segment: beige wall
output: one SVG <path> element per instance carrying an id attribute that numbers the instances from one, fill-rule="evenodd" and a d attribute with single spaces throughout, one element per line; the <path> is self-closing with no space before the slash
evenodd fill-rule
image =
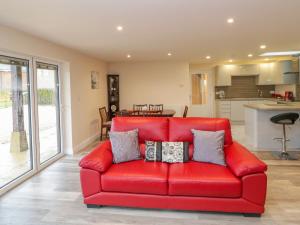
<path id="1" fill-rule="evenodd" d="M 61 62 L 62 70 L 61 74 L 63 90 L 62 103 L 64 134 L 64 150 L 71 154 L 73 150 L 77 151 L 95 138 L 99 131 L 98 123 L 99 118 L 97 108 L 106 104 L 106 78 L 107 66 L 105 62 L 72 50 L 47 41 L 4 26 L 0 26 L 0 50 L 10 52 L 12 52 L 41 57 Z M 90 77 L 91 71 L 99 71 L 101 79 L 100 89 L 94 91 L 90 87 Z"/>
<path id="2" fill-rule="evenodd" d="M 215 82 L 213 65 L 207 65 L 191 64 L 183 62 L 149 62 L 147 63 L 141 62 L 135 63 L 110 63 L 108 67 L 109 73 L 115 73 L 120 75 L 120 103 L 121 109 L 131 109 L 133 104 L 146 103 L 162 103 L 167 108 L 175 109 L 177 113 L 176 116 L 182 116 L 184 105 L 188 105 L 189 109 L 188 116 L 197 116 L 210 117 L 214 116 L 214 82 Z M 207 104 L 203 105 L 191 105 L 191 88 L 192 84 L 191 75 L 196 73 L 205 73 L 208 77 L 208 95 Z"/>
<path id="3" fill-rule="evenodd" d="M 131 109 L 133 104 L 164 104 L 164 108 L 170 108 L 176 110 L 178 116 L 182 114 L 183 109 L 185 105 L 189 104 L 189 64 L 182 62 L 142 62 L 138 63 L 110 63 L 108 67 L 109 73 L 120 75 L 120 105 L 121 109 Z"/>

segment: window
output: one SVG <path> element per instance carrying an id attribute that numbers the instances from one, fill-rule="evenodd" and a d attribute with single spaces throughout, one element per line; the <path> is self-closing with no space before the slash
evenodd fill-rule
<path id="1" fill-rule="evenodd" d="M 192 103 L 193 105 L 206 104 L 207 102 L 207 75 L 205 74 L 192 74 Z"/>

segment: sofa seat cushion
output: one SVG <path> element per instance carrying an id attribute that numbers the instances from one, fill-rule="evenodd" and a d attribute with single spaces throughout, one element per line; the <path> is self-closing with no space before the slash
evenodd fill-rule
<path id="1" fill-rule="evenodd" d="M 232 173 L 227 167 L 219 165 L 207 163 L 197 162 L 192 161 L 182 164 L 174 164 L 170 165 L 169 172 L 169 195 L 186 196 L 216 197 L 221 197 L 236 198 L 241 196 L 241 181 L 236 177 Z"/>
<path id="2" fill-rule="evenodd" d="M 145 194 L 149 194 L 166 195 L 168 191 L 168 184 L 167 180 L 168 172 L 168 164 L 159 162 L 146 162 L 143 160 L 138 160 L 136 161 L 126 162 L 117 164 L 113 164 L 105 173 L 101 175 L 101 182 L 103 191 L 112 192 L 135 193 Z"/>

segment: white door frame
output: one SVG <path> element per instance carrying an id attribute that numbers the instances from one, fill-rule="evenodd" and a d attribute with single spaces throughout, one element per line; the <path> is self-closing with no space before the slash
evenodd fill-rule
<path id="1" fill-rule="evenodd" d="M 45 162 L 41 164 L 39 163 L 40 159 L 38 132 L 38 120 L 37 99 L 37 95 L 36 70 L 36 61 L 39 61 L 52 64 L 58 65 L 58 83 L 60 84 L 61 79 L 60 76 L 61 63 L 46 59 L 42 58 L 36 58 L 36 57 L 24 54 L 11 52 L 6 50 L 0 50 L 0 55 L 28 60 L 29 64 L 29 74 L 30 96 L 30 106 L 28 105 L 30 109 L 30 121 L 31 143 L 31 154 L 30 158 L 32 165 L 32 169 L 16 178 L 11 181 L 0 189 L 0 196 L 12 189 L 36 174 L 46 167 L 59 159 L 64 156 L 63 145 L 62 130 L 62 124 L 61 95 L 61 87 L 59 84 L 59 96 L 60 122 L 59 120 L 60 128 L 60 148 L 61 152 Z"/>

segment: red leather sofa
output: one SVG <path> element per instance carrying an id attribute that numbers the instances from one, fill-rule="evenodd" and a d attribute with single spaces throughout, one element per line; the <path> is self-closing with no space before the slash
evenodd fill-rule
<path id="1" fill-rule="evenodd" d="M 112 123 L 112 131 L 125 131 L 138 128 L 141 154 L 144 155 L 146 140 L 161 141 L 188 141 L 190 145 L 190 162 L 170 164 L 159 162 L 145 162 L 144 159 L 117 164 L 113 164 L 113 158 L 110 141 L 106 141 L 98 146 L 80 161 L 81 168 L 80 172 L 81 186 L 85 204 L 89 207 L 95 207 L 103 205 L 149 208 L 184 210 L 214 211 L 243 213 L 249 216 L 260 216 L 264 211 L 264 207 L 266 194 L 267 178 L 265 173 L 267 166 L 243 146 L 232 140 L 230 124 L 227 119 L 211 118 L 177 118 L 115 117 Z M 227 166 L 192 161 L 193 147 L 193 136 L 191 132 L 191 128 L 208 131 L 225 130 L 225 157 Z"/>

